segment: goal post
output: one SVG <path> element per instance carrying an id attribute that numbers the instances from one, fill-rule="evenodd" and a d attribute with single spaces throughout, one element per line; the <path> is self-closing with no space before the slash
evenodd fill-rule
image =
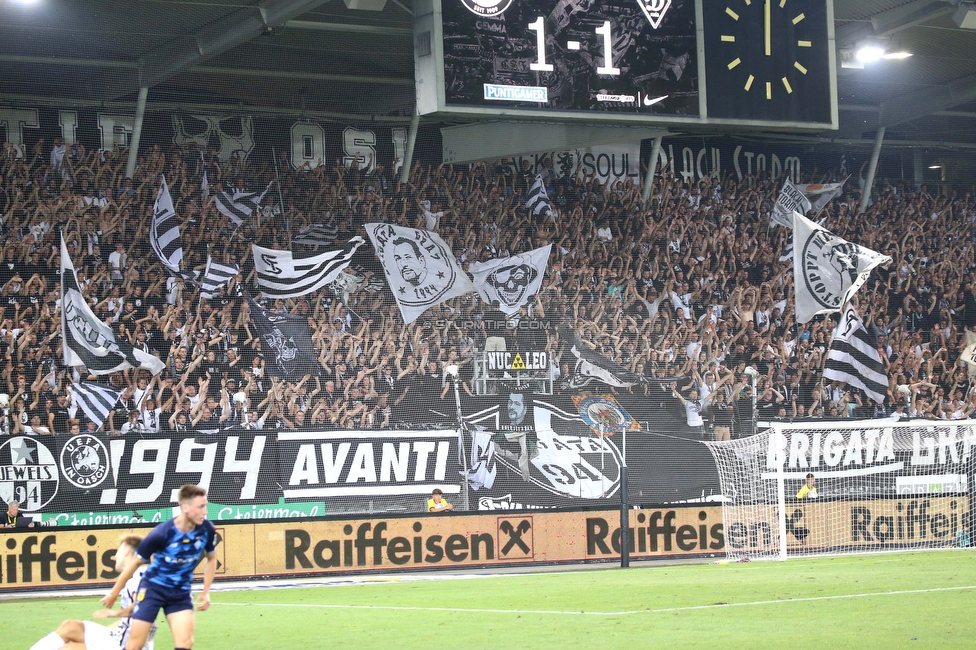
<path id="1" fill-rule="evenodd" d="M 726 548 L 730 559 L 784 559 L 801 556 L 972 546 L 973 535 L 976 446 L 976 421 L 880 420 L 778 423 L 752 436 L 726 441 L 707 442 L 718 469 L 721 487 Z"/>

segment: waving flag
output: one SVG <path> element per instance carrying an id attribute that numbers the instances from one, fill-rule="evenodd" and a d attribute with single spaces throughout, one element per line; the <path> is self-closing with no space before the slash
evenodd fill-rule
<path id="1" fill-rule="evenodd" d="M 818 211 L 833 199 L 841 194 L 847 179 L 845 181 L 827 184 L 799 184 L 795 186 L 807 198 L 811 205 L 810 210 L 815 212 Z"/>
<path id="2" fill-rule="evenodd" d="M 270 182 L 264 192 L 244 192 L 236 190 L 229 192 L 223 191 L 215 194 L 215 206 L 220 213 L 226 216 L 236 225 L 241 225 L 245 219 L 251 217 L 255 211 L 259 211 L 264 197 L 271 188 Z"/>
<path id="3" fill-rule="evenodd" d="M 530 188 L 526 198 L 526 207 L 535 215 L 552 215 L 553 211 L 549 200 L 543 179 L 541 175 L 537 175 L 534 182 Z"/>
<path id="4" fill-rule="evenodd" d="M 804 195 L 787 177 L 784 181 L 779 197 L 773 207 L 771 218 L 772 222 L 789 228 L 793 228 L 792 217 L 793 212 L 798 212 L 804 214 L 812 208 L 809 200 Z"/>
<path id="5" fill-rule="evenodd" d="M 96 375 L 108 374 L 134 367 L 149 369 L 154 375 L 165 369 L 165 363 L 158 358 L 132 346 L 126 341 L 116 341 L 113 331 L 93 313 L 79 287 L 72 262 L 62 236 L 61 247 L 61 310 L 64 364 L 70 366 L 83 366 Z"/>
<path id="6" fill-rule="evenodd" d="M 552 244 L 510 257 L 497 259 L 486 262 L 472 262 L 469 267 L 479 293 L 489 305 L 497 301 L 502 312 L 508 315 L 516 313 L 538 292 L 542 284 Z"/>
<path id="7" fill-rule="evenodd" d="M 312 340 L 307 318 L 295 315 L 270 312 L 248 296 L 248 301 L 250 308 L 250 318 L 255 331 L 261 342 L 261 349 L 267 357 L 266 369 L 269 375 L 296 381 L 307 374 L 317 375 L 320 368 Z"/>
<path id="8" fill-rule="evenodd" d="M 365 226 L 402 314 L 405 323 L 411 323 L 430 307 L 450 299 L 476 290 L 471 281 L 458 264 L 450 248 L 437 234 L 429 231 L 371 222 Z"/>
<path id="9" fill-rule="evenodd" d="M 845 382 L 849 385 L 862 389 L 872 399 L 879 403 L 884 403 L 889 382 L 878 350 L 876 340 L 864 326 L 863 322 L 853 307 L 848 306 L 834 331 L 823 374 L 823 378 Z"/>
<path id="10" fill-rule="evenodd" d="M 313 224 L 302 229 L 292 240 L 292 244 L 299 244 L 312 246 L 331 245 L 338 235 L 338 227 L 334 225 L 318 224 Z"/>
<path id="11" fill-rule="evenodd" d="M 100 428 L 118 402 L 121 392 L 109 386 L 91 382 L 72 383 L 71 393 L 73 401 L 81 407 L 86 416 Z"/>
<path id="12" fill-rule="evenodd" d="M 630 387 L 640 382 L 640 376 L 628 370 L 616 362 L 601 355 L 587 347 L 573 330 L 564 325 L 558 329 L 559 335 L 570 347 L 570 351 L 577 359 L 575 371 L 575 378 L 571 378 L 570 382 L 573 387 L 579 387 L 588 384 L 595 379 L 611 386 L 622 387 Z"/>
<path id="13" fill-rule="evenodd" d="M 180 266 L 183 256 L 183 252 L 179 228 L 179 219 L 176 214 L 171 196 L 164 176 L 154 206 L 151 223 L 149 240 L 152 247 L 164 266 L 176 275 L 181 275 Z"/>
<path id="14" fill-rule="evenodd" d="M 239 267 L 236 265 L 229 265 L 216 262 L 209 255 L 206 268 L 200 282 L 200 296 L 206 299 L 212 299 L 219 291 L 221 287 L 229 285 L 230 281 L 239 273 Z"/>
<path id="15" fill-rule="evenodd" d="M 798 213 L 794 213 L 794 261 L 794 279 L 797 323 L 806 323 L 818 314 L 839 312 L 866 280 L 871 270 L 880 265 L 885 267 L 892 262 L 892 258 L 840 238 Z"/>
<path id="16" fill-rule="evenodd" d="M 295 258 L 292 252 L 252 246 L 258 285 L 265 296 L 276 298 L 284 298 L 301 296 L 317 290 L 333 282 L 341 271 L 348 266 L 357 249 L 365 243 L 362 237 L 355 237 L 339 249 L 308 257 Z"/>

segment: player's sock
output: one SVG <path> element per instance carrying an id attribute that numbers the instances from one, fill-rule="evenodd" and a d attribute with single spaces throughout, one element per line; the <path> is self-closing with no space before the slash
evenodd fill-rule
<path id="1" fill-rule="evenodd" d="M 54 631 L 40 640 L 31 647 L 30 650 L 59 650 L 65 645 L 65 641 Z"/>

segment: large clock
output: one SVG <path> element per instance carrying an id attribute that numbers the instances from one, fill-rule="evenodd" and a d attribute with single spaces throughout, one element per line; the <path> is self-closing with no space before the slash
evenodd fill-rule
<path id="1" fill-rule="evenodd" d="M 829 0 L 704 0 L 703 5 L 704 39 L 708 118 L 831 123 L 830 60 Z"/>

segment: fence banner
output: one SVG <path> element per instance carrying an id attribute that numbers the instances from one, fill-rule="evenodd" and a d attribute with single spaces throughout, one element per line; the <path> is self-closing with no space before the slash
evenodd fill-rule
<path id="1" fill-rule="evenodd" d="M 272 577 L 428 568 L 445 568 L 542 563 L 585 562 L 620 558 L 619 510 L 578 512 L 546 512 L 401 516 L 305 521 L 280 520 L 273 522 L 248 521 L 218 522 L 217 578 Z M 91 529 L 32 529 L 0 532 L 0 591 L 63 586 L 108 585 L 118 576 L 114 571 L 114 552 L 120 538 L 126 534 L 147 535 L 151 527 L 141 526 Z M 634 559 L 719 554 L 725 549 L 720 507 L 716 506 L 631 511 Z"/>
<path id="2" fill-rule="evenodd" d="M 207 488 L 213 521 L 317 517 L 325 515 L 425 512 L 430 491 L 439 487 L 457 509 L 479 510 L 523 510 L 588 506 L 612 507 L 619 503 L 623 440 L 621 432 L 602 439 L 579 415 L 579 407 L 569 398 L 535 398 L 530 391 L 465 401 L 465 407 L 478 411 L 466 430 L 463 456 L 457 430 L 275 431 L 230 431 L 215 435 L 41 436 L 0 437 L 0 500 L 20 500 L 22 511 L 39 523 L 62 526 L 122 525 L 161 521 L 171 516 L 179 487 L 189 482 Z M 718 478 L 711 456 L 699 441 L 632 430 L 627 439 L 631 499 L 635 504 L 670 503 L 702 498 L 718 490 Z M 464 486 L 465 469 L 468 477 L 467 495 Z"/>
<path id="3" fill-rule="evenodd" d="M 797 501 L 786 505 L 786 537 L 788 551 L 825 550 L 837 547 L 850 548 L 854 547 L 873 548 L 903 544 L 945 546 L 953 544 L 958 531 L 970 529 L 969 496 L 934 496 L 852 501 Z M 767 551 L 780 548 L 775 532 L 778 528 L 775 506 L 756 505 L 752 507 L 756 516 L 748 522 L 728 521 L 725 531 L 728 547 L 737 551 Z"/>

